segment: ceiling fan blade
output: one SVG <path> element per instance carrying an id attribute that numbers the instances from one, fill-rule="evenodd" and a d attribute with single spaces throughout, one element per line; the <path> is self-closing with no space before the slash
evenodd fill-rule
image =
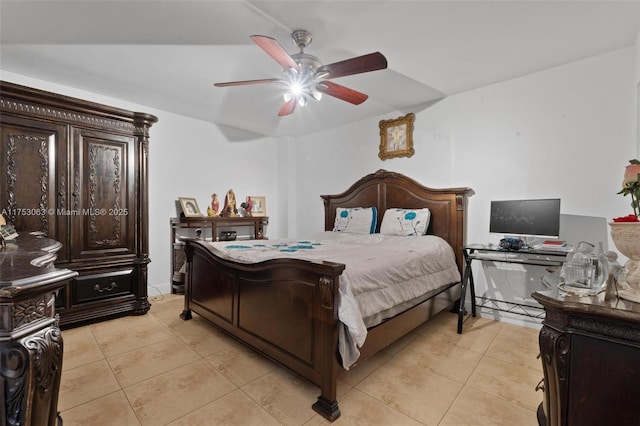
<path id="1" fill-rule="evenodd" d="M 319 67 L 316 74 L 326 73 L 330 74 L 324 78 L 331 79 L 356 74 L 369 72 L 388 68 L 387 67 L 387 61 L 384 55 L 379 52 L 375 52 L 369 54 L 326 65 Z"/>
<path id="2" fill-rule="evenodd" d="M 262 79 L 252 80 L 238 81 L 219 83 L 215 83 L 214 86 L 219 87 L 239 86 L 244 85 L 249 85 L 266 84 L 274 82 L 278 82 L 282 80 L 278 79 L 275 79 Z"/>
<path id="3" fill-rule="evenodd" d="M 293 113 L 296 107 L 297 101 L 294 97 L 293 99 L 284 102 L 281 107 L 278 114 L 280 116 L 284 116 L 289 115 Z"/>
<path id="4" fill-rule="evenodd" d="M 280 64 L 283 68 L 287 68 L 287 67 L 299 70 L 299 66 L 281 45 L 273 38 L 267 36 L 257 35 L 253 35 L 249 37 L 270 56 Z"/>
<path id="5" fill-rule="evenodd" d="M 329 81 L 322 81 L 316 84 L 316 88 L 318 91 L 356 105 L 363 103 L 368 97 L 368 95 Z"/>

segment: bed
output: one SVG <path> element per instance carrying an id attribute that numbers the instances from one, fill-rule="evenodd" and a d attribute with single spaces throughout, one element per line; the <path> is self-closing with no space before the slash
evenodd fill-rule
<path id="1" fill-rule="evenodd" d="M 311 408 L 332 422 L 340 416 L 336 391 L 338 372 L 343 367 L 339 345 L 341 330 L 345 327 L 339 319 L 340 281 L 346 267 L 342 262 L 294 257 L 271 258 L 254 263 L 238 260 L 222 254 L 209 243 L 201 240 L 187 240 L 185 249 L 187 261 L 186 266 L 185 303 L 181 318 L 188 321 L 194 312 L 241 341 L 319 386 L 321 394 Z M 342 193 L 334 195 L 322 195 L 325 213 L 325 231 L 332 231 L 336 223 L 337 208 L 376 207 L 378 214 L 373 225 L 379 232 L 385 211 L 390 208 L 429 209 L 430 218 L 426 234 L 441 238 L 451 247 L 456 267 L 456 279 L 432 291 L 418 303 L 366 330 L 366 339 L 359 349 L 358 363 L 373 355 L 444 309 L 454 309 L 460 296 L 460 277 L 463 265 L 462 252 L 465 236 L 465 207 L 470 188 L 431 189 L 408 177 L 394 172 L 379 170 L 360 179 Z"/>

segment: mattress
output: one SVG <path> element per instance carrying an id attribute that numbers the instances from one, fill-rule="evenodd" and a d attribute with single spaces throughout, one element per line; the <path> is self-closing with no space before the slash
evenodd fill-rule
<path id="1" fill-rule="evenodd" d="M 315 261 L 329 261 L 345 264 L 345 269 L 340 278 L 337 304 L 339 321 L 344 325 L 339 330 L 339 349 L 344 369 L 348 369 L 356 361 L 367 334 L 367 329 L 425 299 L 425 295 L 432 294 L 439 289 L 461 281 L 453 251 L 446 241 L 439 237 L 431 235 L 409 237 L 377 234 L 353 234 L 328 231 L 301 239 L 285 239 L 250 241 L 214 242 L 210 244 L 216 254 L 239 262 L 252 263 L 283 257 Z"/>

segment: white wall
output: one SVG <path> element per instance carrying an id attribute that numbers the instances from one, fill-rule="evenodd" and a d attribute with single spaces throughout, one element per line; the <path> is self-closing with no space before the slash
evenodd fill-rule
<path id="1" fill-rule="evenodd" d="M 492 199 L 562 197 L 562 213 L 612 217 L 628 213 L 627 200 L 616 194 L 627 162 L 636 153 L 635 126 L 634 59 L 631 47 L 523 77 L 448 97 L 423 111 L 416 111 L 414 138 L 415 155 L 410 158 L 397 158 L 384 161 L 378 159 L 378 120 L 392 118 L 407 112 L 401 112 L 306 136 L 296 141 L 296 204 L 314 206 L 312 210 L 299 212 L 297 234 L 320 229 L 323 223 L 319 194 L 341 192 L 358 178 L 381 168 L 406 174 L 431 187 L 470 186 L 476 193 L 469 201 L 468 240 L 483 242 L 491 238 L 488 232 L 489 203 Z"/>
<path id="2" fill-rule="evenodd" d="M 228 142 L 215 124 L 156 110 L 159 120 L 150 131 L 150 171 L 149 176 L 150 210 L 149 217 L 151 265 L 149 271 L 149 285 L 158 287 L 161 293 L 168 293 L 170 264 L 169 235 L 169 218 L 176 216 L 174 200 L 181 196 L 195 197 L 202 212 L 206 215 L 206 207 L 210 205 L 212 192 L 218 193 L 221 210 L 224 203 L 224 197 L 228 189 L 234 189 L 239 204 L 248 195 L 266 196 L 267 202 L 267 214 L 278 217 L 277 203 L 268 202 L 277 198 L 276 177 L 276 142 L 273 138 L 247 142 Z M 267 229 L 267 235 L 278 235 L 278 221 L 272 221 Z"/>
<path id="3" fill-rule="evenodd" d="M 471 187 L 475 192 L 468 202 L 467 242 L 497 242 L 502 237 L 489 234 L 489 206 L 492 199 L 510 199 L 560 197 L 562 213 L 610 218 L 630 213 L 630 200 L 617 194 L 627 161 L 637 155 L 636 128 L 637 115 L 634 48 L 626 48 L 556 68 L 448 97 L 423 111 L 416 111 L 414 138 L 415 155 L 410 158 L 400 158 L 383 161 L 378 159 L 378 120 L 394 118 L 409 111 L 404 111 L 307 136 L 296 142 L 296 205 L 311 205 L 313 209 L 298 212 L 297 235 L 322 230 L 323 214 L 318 195 L 341 192 L 357 179 L 380 168 L 403 173 L 430 187 Z M 510 289 L 510 293 L 528 298 L 532 291 L 530 274 L 516 271 L 522 278 L 522 287 Z M 483 294 L 488 288 L 483 271 L 474 265 L 478 294 Z"/>
<path id="4" fill-rule="evenodd" d="M 210 202 L 211 193 L 215 192 L 220 195 L 221 209 L 227 189 L 233 189 L 240 201 L 247 195 L 263 195 L 267 197 L 268 214 L 278 217 L 277 205 L 275 201 L 277 193 L 276 182 L 276 140 L 268 138 L 249 142 L 229 142 L 215 124 L 186 117 L 108 97 L 0 70 L 0 79 L 11 82 L 130 110 L 154 114 L 159 118 L 150 131 L 149 176 L 149 248 L 151 261 L 148 278 L 150 296 L 170 292 L 170 261 L 169 218 L 176 215 L 174 200 L 181 196 L 195 197 L 203 213 Z M 278 222 L 271 222 L 266 233 L 277 235 Z"/>

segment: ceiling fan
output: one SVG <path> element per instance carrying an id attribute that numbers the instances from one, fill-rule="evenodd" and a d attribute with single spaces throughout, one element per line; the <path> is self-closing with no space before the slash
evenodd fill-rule
<path id="1" fill-rule="evenodd" d="M 325 65 L 315 56 L 305 53 L 304 49 L 312 42 L 312 34 L 305 30 L 294 30 L 291 36 L 295 45 L 300 49 L 299 53 L 289 55 L 285 49 L 273 38 L 267 36 L 257 35 L 249 36 L 254 42 L 283 67 L 284 79 L 273 78 L 216 83 L 213 86 L 220 87 L 276 83 L 285 86 L 284 102 L 279 111 L 278 116 L 285 116 L 293 113 L 297 105 L 305 106 L 310 99 L 320 100 L 323 93 L 356 105 L 360 104 L 367 99 L 368 95 L 335 83 L 328 80 L 351 75 L 379 70 L 387 68 L 387 60 L 381 53 L 376 52 Z"/>

